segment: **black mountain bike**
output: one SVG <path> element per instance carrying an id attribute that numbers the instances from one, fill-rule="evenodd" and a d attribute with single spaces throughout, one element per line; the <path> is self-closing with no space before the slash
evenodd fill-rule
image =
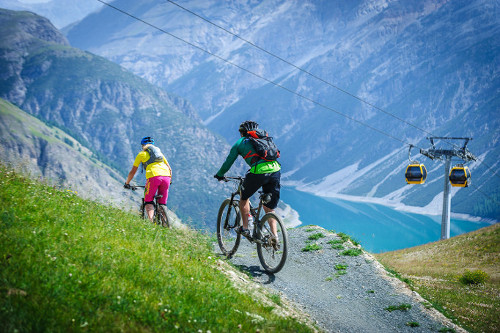
<path id="1" fill-rule="evenodd" d="M 155 224 L 160 225 L 164 227 L 170 228 L 170 223 L 168 218 L 166 206 L 158 204 L 158 199 L 163 197 L 160 195 L 156 194 L 154 198 L 154 215 L 153 220 Z M 140 214 L 143 219 L 149 219 L 147 215 L 145 210 L 145 206 L 144 197 L 141 198 L 142 201 L 140 210 Z M 130 188 L 133 192 L 139 188 L 145 188 L 145 186 L 139 186 L 131 185 Z"/>
<path id="2" fill-rule="evenodd" d="M 262 206 L 271 200 L 271 194 L 260 192 L 260 200 L 257 208 L 252 207 L 250 202 L 250 213 L 254 219 L 254 225 L 252 233 L 247 239 L 252 243 L 256 243 L 258 256 L 261 263 L 265 270 L 270 273 L 278 273 L 283 267 L 287 258 L 287 232 L 281 220 L 276 214 L 271 212 L 264 214 L 260 219 L 260 214 L 262 210 Z M 241 235 L 239 231 L 242 222 L 239 209 L 239 201 L 236 197 L 241 195 L 241 187 L 244 178 L 240 177 L 225 177 L 224 182 L 233 181 L 238 184 L 236 191 L 232 193 L 230 198 L 225 199 L 221 205 L 218 213 L 217 224 L 217 237 L 219 246 L 224 255 L 230 258 L 235 254 L 239 246 L 241 239 Z M 270 222 L 274 219 L 276 221 L 277 235 L 272 235 Z"/>

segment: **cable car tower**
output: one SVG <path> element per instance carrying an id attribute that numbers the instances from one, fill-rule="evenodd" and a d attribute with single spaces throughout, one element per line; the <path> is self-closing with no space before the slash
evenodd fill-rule
<path id="1" fill-rule="evenodd" d="M 442 212 L 441 240 L 450 238 L 450 208 L 451 204 L 450 189 L 450 185 L 464 187 L 468 186 L 470 179 L 470 173 L 467 167 L 464 167 L 463 164 L 459 164 L 453 168 L 454 174 L 456 169 L 458 172 L 463 171 L 463 177 L 451 176 L 450 173 L 451 157 L 457 157 L 461 159 L 465 162 L 468 162 L 472 160 L 476 161 L 476 157 L 467 149 L 467 144 L 473 138 L 443 137 L 426 137 L 430 140 L 431 148 L 427 149 L 420 149 L 421 154 L 433 160 L 436 159 L 445 161 L 444 179 L 443 206 Z M 463 147 L 449 150 L 435 148 L 434 140 L 464 140 Z"/>

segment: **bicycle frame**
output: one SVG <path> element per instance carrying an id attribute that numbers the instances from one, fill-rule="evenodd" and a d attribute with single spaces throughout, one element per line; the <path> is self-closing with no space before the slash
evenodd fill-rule
<path id="1" fill-rule="evenodd" d="M 251 237 L 250 242 L 262 243 L 260 236 L 256 231 L 260 228 L 255 227 L 260 224 L 260 217 L 262 209 L 263 203 L 263 198 L 266 194 L 259 190 L 260 196 L 259 204 L 257 208 L 253 207 L 251 202 L 249 200 L 250 209 L 250 213 L 254 219 L 254 226 Z M 239 195 L 241 199 L 241 188 L 244 178 L 240 177 L 225 177 L 226 181 L 233 180 L 238 182 L 238 186 L 236 191 L 231 193 L 230 202 L 230 206 L 235 202 L 239 202 L 239 200 L 235 200 L 235 196 Z M 224 229 L 227 229 L 229 222 L 229 209 L 225 215 Z"/>
<path id="2" fill-rule="evenodd" d="M 161 195 L 155 195 L 154 200 L 154 205 L 153 203 L 154 209 L 153 222 L 159 224 L 161 224 L 159 218 L 159 214 L 162 214 L 160 204 L 158 203 L 158 199 L 162 197 Z M 142 200 L 141 207 L 141 218 L 145 219 L 149 219 L 149 218 L 146 214 L 145 209 L 145 205 L 144 196 L 140 199 Z M 134 185 L 130 187 L 133 192 L 139 188 L 145 188 L 145 186 L 139 185 Z M 167 226 L 169 226 L 168 216 L 166 216 L 166 210 L 164 215 L 165 215 Z"/>
<path id="3" fill-rule="evenodd" d="M 259 204 L 255 208 L 249 201 L 250 209 L 250 213 L 254 219 L 254 227 L 251 235 L 242 235 L 240 228 L 242 223 L 241 214 L 239 207 L 241 201 L 236 197 L 239 195 L 241 199 L 241 189 L 244 178 L 240 177 L 225 177 L 224 181 L 234 181 L 237 185 L 237 189 L 231 193 L 230 197 L 224 200 L 220 206 L 217 221 L 217 241 L 223 254 L 230 258 L 235 254 L 239 246 L 241 238 L 244 237 L 252 244 L 256 244 L 258 257 L 262 265 L 267 272 L 272 274 L 276 273 L 282 269 L 286 261 L 288 250 L 286 229 L 279 216 L 272 211 L 265 211 L 261 218 L 263 206 L 269 202 L 271 198 L 271 194 L 260 191 Z"/>

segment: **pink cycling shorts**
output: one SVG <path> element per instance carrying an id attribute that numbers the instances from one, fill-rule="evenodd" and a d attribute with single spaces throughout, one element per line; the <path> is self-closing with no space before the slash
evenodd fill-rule
<path id="1" fill-rule="evenodd" d="M 147 179 L 145 189 L 145 195 L 144 202 L 152 202 L 156 193 L 158 192 L 158 195 L 162 195 L 162 198 L 158 199 L 158 204 L 166 204 L 168 197 L 168 191 L 171 179 L 171 176 L 156 176 Z"/>

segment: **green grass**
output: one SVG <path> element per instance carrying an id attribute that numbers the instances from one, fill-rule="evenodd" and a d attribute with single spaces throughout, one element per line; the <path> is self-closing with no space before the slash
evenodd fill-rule
<path id="1" fill-rule="evenodd" d="M 341 239 L 337 239 L 339 240 L 331 240 L 326 243 L 331 244 L 332 249 L 340 250 L 344 250 L 344 246 L 343 245 L 344 241 Z"/>
<path id="2" fill-rule="evenodd" d="M 345 250 L 339 254 L 349 256 L 358 256 L 362 254 L 362 250 L 357 248 L 352 248 Z"/>
<path id="3" fill-rule="evenodd" d="M 456 323 L 472 332 L 500 332 L 500 318 L 498 314 L 500 302 L 500 223 L 446 240 L 431 243 L 412 248 L 374 255 L 393 274 L 409 284 L 411 288 L 415 290 L 430 304 Z"/>
<path id="4" fill-rule="evenodd" d="M 420 324 L 417 322 L 411 321 L 413 322 L 408 322 L 404 325 L 411 327 L 420 327 Z"/>
<path id="5" fill-rule="evenodd" d="M 403 303 L 404 304 L 397 305 L 393 305 L 386 308 L 384 309 L 390 312 L 395 311 L 407 311 L 411 309 L 413 307 L 409 304 Z"/>
<path id="6" fill-rule="evenodd" d="M 314 243 L 315 244 L 308 244 L 303 248 L 300 250 L 303 252 L 308 252 L 321 250 L 322 248 L 323 247 L 318 244 Z"/>
<path id="7" fill-rule="evenodd" d="M 22 177 L 0 165 L 0 291 L 0 332 L 46 331 L 51 332 L 92 331 L 97 332 L 139 331 L 144 332 L 170 331 L 191 332 L 205 331 L 218 332 L 249 331 L 274 332 L 310 332 L 310 328 L 294 319 L 279 316 L 272 310 L 276 308 L 254 298 L 250 293 L 238 290 L 230 280 L 216 267 L 221 264 L 212 251 L 211 238 L 190 230 L 167 229 L 155 226 L 127 212 L 81 199 L 71 191 L 59 190 L 31 179 Z M 274 303 L 282 301 L 271 295 Z"/>
<path id="8" fill-rule="evenodd" d="M 323 233 L 316 233 L 311 235 L 307 238 L 310 240 L 318 240 L 318 239 L 326 237 Z"/>
<path id="9" fill-rule="evenodd" d="M 346 270 L 348 266 L 347 264 L 337 264 L 334 266 L 335 270 Z"/>

